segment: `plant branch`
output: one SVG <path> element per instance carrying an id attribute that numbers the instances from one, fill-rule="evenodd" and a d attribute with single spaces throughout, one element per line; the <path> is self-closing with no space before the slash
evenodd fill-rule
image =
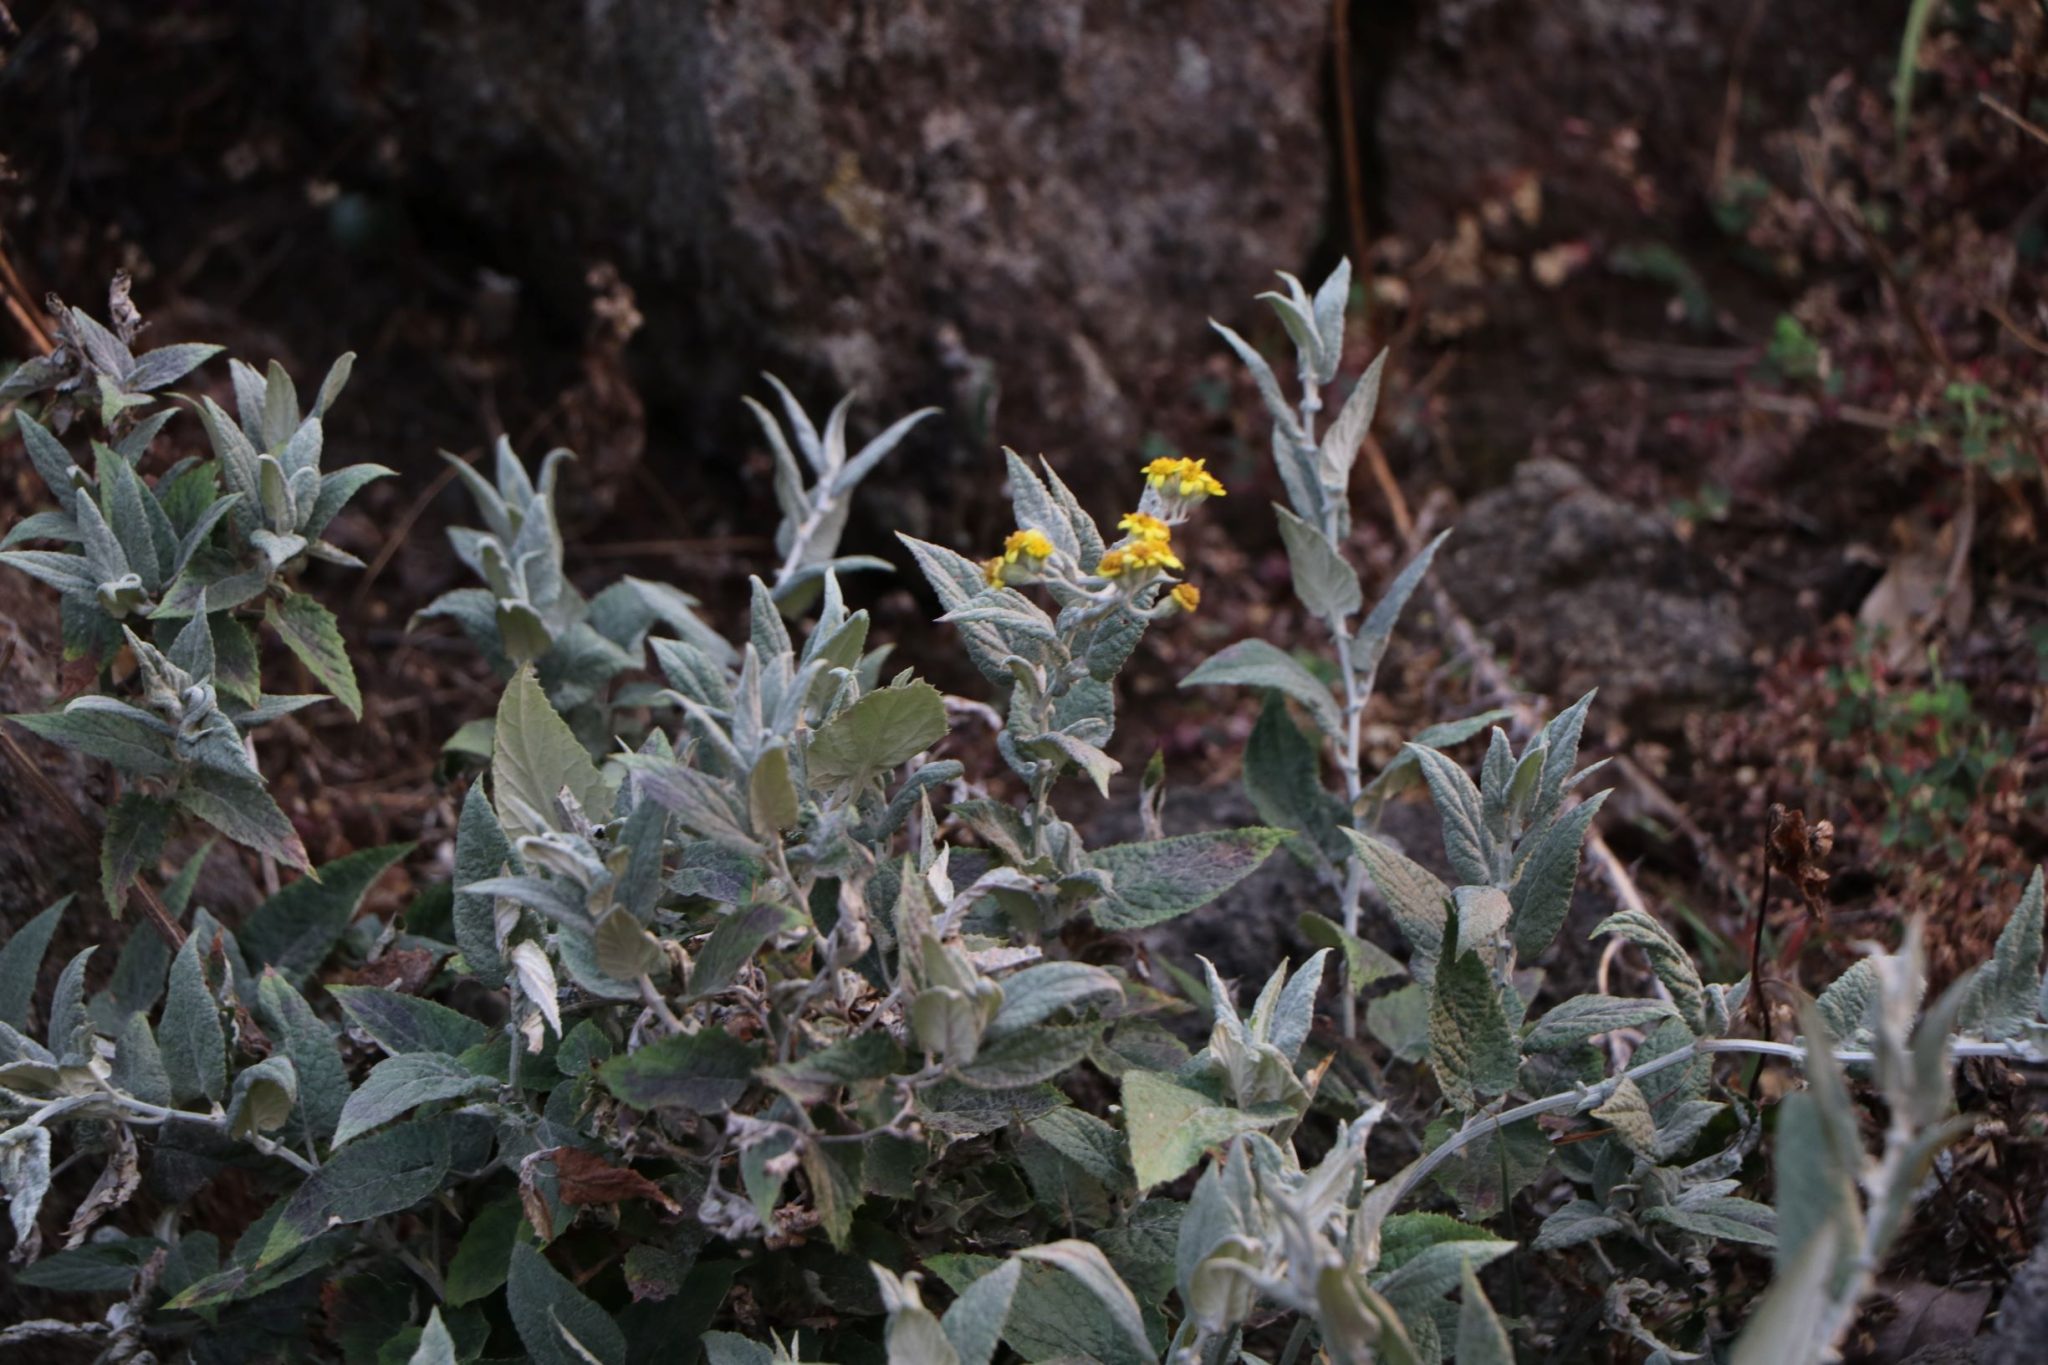
<path id="1" fill-rule="evenodd" d="M 1605 1103 L 1624 1081 L 1637 1082 L 1705 1055 L 1741 1054 L 1771 1057 L 1802 1063 L 1808 1058 L 1805 1046 L 1755 1039 L 1700 1039 L 1584 1089 L 1567 1091 L 1533 1100 L 1495 1115 L 1475 1118 L 1393 1178 L 1395 1205 L 1445 1162 L 1469 1145 L 1507 1126 L 1546 1114 L 1566 1111 L 1584 1112 Z M 1952 1043 L 1951 1058 L 1999 1058 L 2025 1064 L 2048 1064 L 2048 1057 L 2021 1041 L 1999 1042 L 1965 1039 Z M 1842 1066 L 1874 1064 L 1878 1055 L 1867 1049 L 1836 1048 L 1833 1059 Z"/>
<path id="2" fill-rule="evenodd" d="M 1324 618 L 1339 668 L 1343 691 L 1342 734 L 1329 737 L 1344 788 L 1344 800 L 1355 827 L 1358 820 L 1357 808 L 1363 789 L 1361 770 L 1362 719 L 1370 684 L 1362 683 L 1350 651 L 1351 634 L 1347 617 L 1334 611 Z M 1316 416 L 1322 407 L 1320 391 L 1306 355 L 1299 370 L 1302 390 L 1299 413 L 1302 447 L 1313 467 L 1316 456 Z M 1356 855 L 1347 858 L 1340 896 L 1340 919 L 1346 933 L 1357 936 L 1366 872 Z M 1322 530 L 1333 547 L 1341 546 L 1341 520 L 1335 498 L 1348 497 L 1348 490 L 1326 488 Z M 1356 1038 L 1358 1024 L 1356 998 L 1348 988 L 1342 994 L 1340 1022 L 1345 1038 Z"/>

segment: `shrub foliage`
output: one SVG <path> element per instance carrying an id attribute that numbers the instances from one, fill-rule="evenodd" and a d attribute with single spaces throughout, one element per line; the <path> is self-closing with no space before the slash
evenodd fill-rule
<path id="1" fill-rule="evenodd" d="M 1161 837 L 1159 772 L 1140 782 L 1146 839 L 1095 848 L 1059 808 L 1074 781 L 1111 792 L 1117 675 L 1152 628 L 1200 606 L 1174 536 L 1225 489 L 1200 459 L 1161 458 L 1134 474 L 1134 505 L 1106 530 L 1047 465 L 1006 454 L 1017 529 L 986 560 L 905 538 L 992 703 L 959 703 L 891 662 L 845 585 L 885 562 L 838 553 L 851 498 L 926 413 L 911 414 L 853 449 L 850 401 L 818 424 L 782 385 L 753 409 L 774 458 L 782 526 L 740 639 L 720 636 L 679 588 L 629 577 L 587 597 L 572 586 L 553 505 L 566 451 L 528 467 L 501 441 L 489 475 L 458 462 L 481 523 L 449 534 L 476 583 L 433 602 L 498 671 L 502 698 L 450 741 L 480 772 L 462 799 L 449 879 L 390 922 L 359 913 L 365 892 L 409 847 L 368 848 L 316 869 L 265 785 L 255 743 L 265 721 L 330 700 L 359 715 L 363 701 L 334 616 L 298 584 L 307 561 L 356 562 L 321 535 L 380 466 L 326 460 L 322 422 L 350 376 L 345 355 L 305 407 L 285 369 L 230 362 L 235 414 L 203 395 L 166 400 L 217 348 L 131 349 L 141 321 L 117 286 L 110 327 L 68 309 L 57 354 L 18 369 L 0 390 L 55 505 L 12 527 L 0 559 L 60 593 L 66 652 L 95 666 L 96 685 L 56 711 L 11 719 L 118 772 L 96 893 L 117 915 L 137 884 L 159 918 L 133 927 L 111 964 L 88 946 L 33 998 L 66 898 L 0 946 L 0 1161 L 20 1285 L 49 1294 L 53 1315 L 0 1328 L 0 1345 L 66 1340 L 104 1358 L 625 1361 L 1143 1361 L 1511 1361 L 1520 1326 L 1497 1315 L 1479 1272 L 1521 1249 L 1581 1255 L 1610 1327 L 1657 1360 L 1820 1361 L 1842 1336 L 1937 1153 L 1959 1130 L 1948 1072 L 1957 1054 L 2040 1058 L 2043 889 L 2037 874 L 1984 969 L 1927 1004 L 1916 929 L 1803 1006 L 1800 1043 L 1746 1037 L 1748 982 L 1710 983 L 1663 924 L 1627 910 L 1597 927 L 1638 947 L 1656 974 L 1653 995 L 1546 997 L 1537 965 L 1562 928 L 1599 795 L 1578 759 L 1590 695 L 1517 740 L 1492 712 L 1431 727 L 1382 772 L 1364 772 L 1360 722 L 1390 635 L 1431 565 L 1427 544 L 1375 603 L 1346 557 L 1351 469 L 1374 413 L 1378 360 L 1318 430 L 1343 354 L 1348 267 L 1311 293 L 1291 277 L 1268 298 L 1297 351 L 1296 397 L 1250 343 L 1221 328 L 1267 402 L 1287 506 L 1275 508 L 1301 604 L 1327 637 L 1324 657 L 1247 639 L 1203 662 L 1185 682 L 1262 691 L 1244 774 L 1263 826 Z M 1257 982 L 1151 978 L 1117 942 L 1206 906 L 1283 847 L 1328 883 L 1329 911 L 1302 924 L 1320 951 Z M 198 860 L 158 886 L 164 850 L 195 824 L 302 874 L 231 927 L 192 901 Z M 1674 1274 L 1726 1242 L 1770 1249 L 1777 1281 L 1748 1316 L 1692 1309 Z M 1757 1155 L 1765 1119 L 1715 1064 L 1731 1052 L 1795 1060 L 1807 1083 L 1777 1107 L 1774 1180 Z M 1419 780 L 1438 810 L 1450 885 L 1376 831 L 1386 797 Z M 228 1245 L 180 1209 L 232 1167 L 268 1204 Z M 202 425 L 213 456 L 143 473 L 153 438 L 182 410 Z M 1002 782 L 935 753 L 978 716 L 997 722 Z M 265 633 L 277 636 L 327 694 L 268 694 L 258 667 Z M 1865 1141 L 1851 1080 L 1883 1097 L 1882 1136 Z M 1361 936 L 1368 901 L 1390 910 L 1402 943 Z M 1359 1058 L 1387 1057 L 1433 1083 L 1392 1085 Z M 1446 748 L 1488 734 L 1476 779 Z M 101 1173 L 80 1195 L 52 1184 L 74 1162 Z M 399 955 L 428 969 L 356 986 Z M 1538 1118 L 1573 1120 L 1575 1141 L 1556 1144 Z"/>

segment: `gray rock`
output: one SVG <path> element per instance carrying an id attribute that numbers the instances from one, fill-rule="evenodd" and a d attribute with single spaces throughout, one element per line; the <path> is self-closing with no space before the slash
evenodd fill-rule
<path id="1" fill-rule="evenodd" d="M 2026 1262 L 2016 1272 L 2000 1306 L 1995 1333 L 1979 1343 L 1981 1365 L 2033 1365 L 2044 1357 L 2044 1343 L 2048 1343 L 2048 1235 L 2043 1236 Z M 2048 1233 L 2048 1207 L 2044 1207 L 2038 1223 L 2041 1232 Z"/>
<path id="2" fill-rule="evenodd" d="M 1988 1359 L 1979 1343 L 1970 1341 L 1933 1344 L 1922 1347 L 1903 1359 L 1900 1365 L 1984 1365 Z M 2030 1353 L 2024 1358 L 2029 1364 L 2038 1359 L 2039 1346 L 2037 1341 L 2030 1344 Z"/>
<path id="3" fill-rule="evenodd" d="M 777 0 L 636 0 L 410 7 L 307 0 L 245 7 L 257 42 L 315 73 L 312 96 L 347 133 L 385 138 L 406 192 L 451 214 L 524 280 L 580 314 L 584 271 L 595 258 L 615 261 L 637 293 L 650 330 L 640 346 L 649 396 L 724 417 L 763 362 L 825 387 L 860 386 L 877 417 L 922 401 L 948 402 L 976 456 L 991 433 L 1021 449 L 1079 453 L 1138 441 L 1152 400 L 1181 397 L 1196 360 L 1214 354 L 1203 311 L 1241 315 L 1273 267 L 1299 264 L 1321 224 L 1326 172 L 1318 71 L 1327 7 L 1314 0 L 1104 6 L 1080 3 L 823 5 Z"/>
<path id="4" fill-rule="evenodd" d="M 1571 699 L 1598 685 L 1604 708 L 1652 731 L 1698 705 L 1727 703 L 1743 695 L 1753 677 L 1739 602 L 1711 565 L 1680 541 L 1665 518 L 1609 496 L 1562 462 L 1538 459 L 1522 463 L 1511 482 L 1473 501 L 1437 564 L 1445 585 L 1462 611 L 1489 633 L 1515 677 L 1541 693 Z"/>

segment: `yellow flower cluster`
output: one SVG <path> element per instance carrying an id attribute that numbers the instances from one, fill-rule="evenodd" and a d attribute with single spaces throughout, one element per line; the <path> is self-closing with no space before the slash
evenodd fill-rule
<path id="1" fill-rule="evenodd" d="M 1142 468 L 1148 487 L 1141 509 L 1125 514 L 1117 524 L 1125 539 L 1105 551 L 1094 567 L 1094 577 L 1111 580 L 1132 580 L 1124 585 L 1130 594 L 1149 586 L 1152 574 L 1185 570 L 1172 545 L 1172 531 L 1191 506 L 1207 498 L 1225 496 L 1223 484 L 1207 471 L 1204 459 L 1163 456 Z M 981 563 L 984 579 L 991 588 L 1047 581 L 1048 566 L 1057 553 L 1054 543 L 1038 529 L 1019 529 L 1005 539 L 1001 553 Z M 1173 610 L 1192 613 L 1202 600 L 1199 588 L 1180 582 L 1171 589 L 1168 602 L 1149 612 L 1154 617 Z M 1062 582 L 1070 570 L 1056 565 L 1049 573 Z"/>
<path id="2" fill-rule="evenodd" d="M 984 577 L 990 587 L 1003 586 L 1005 570 L 1008 566 L 1017 565 L 1028 571 L 1035 571 L 1054 555 L 1055 548 L 1050 540 L 1041 532 L 1035 529 L 1013 531 L 1005 540 L 1002 554 L 983 562 Z"/>
<path id="3" fill-rule="evenodd" d="M 1097 566 L 1096 573 L 1101 577 L 1114 579 L 1130 573 L 1153 569 L 1180 570 L 1184 567 L 1181 560 L 1174 554 L 1169 539 L 1163 537 L 1156 539 L 1142 538 L 1106 552 Z"/>
<path id="4" fill-rule="evenodd" d="M 1134 538 L 1141 541 L 1154 541 L 1165 543 L 1171 539 L 1171 528 L 1158 518 L 1142 512 L 1133 512 L 1124 516 L 1118 524 L 1118 528 L 1128 533 Z"/>
<path id="5" fill-rule="evenodd" d="M 1162 457 L 1151 462 L 1143 469 L 1148 482 L 1152 488 L 1190 500 L 1226 496 L 1226 491 L 1220 481 L 1206 471 L 1205 459 Z"/>

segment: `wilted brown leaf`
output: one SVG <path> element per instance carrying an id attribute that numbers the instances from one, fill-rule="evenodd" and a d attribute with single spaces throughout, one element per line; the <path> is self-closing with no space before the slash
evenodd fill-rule
<path id="1" fill-rule="evenodd" d="M 562 1203 L 575 1206 L 616 1204 L 630 1199 L 647 1199 L 660 1205 L 672 1213 L 681 1213 L 681 1206 L 657 1186 L 636 1171 L 612 1165 L 599 1156 L 576 1148 L 560 1147 L 552 1150 L 551 1156 L 559 1182 L 558 1194 Z"/>
<path id="2" fill-rule="evenodd" d="M 1773 868 L 1791 879 L 1810 910 L 1817 914 L 1825 914 L 1825 887 L 1830 875 L 1822 865 L 1834 847 L 1835 830 L 1831 821 L 1821 820 L 1809 823 L 1804 811 L 1773 803 L 1769 812 L 1768 854 Z"/>

